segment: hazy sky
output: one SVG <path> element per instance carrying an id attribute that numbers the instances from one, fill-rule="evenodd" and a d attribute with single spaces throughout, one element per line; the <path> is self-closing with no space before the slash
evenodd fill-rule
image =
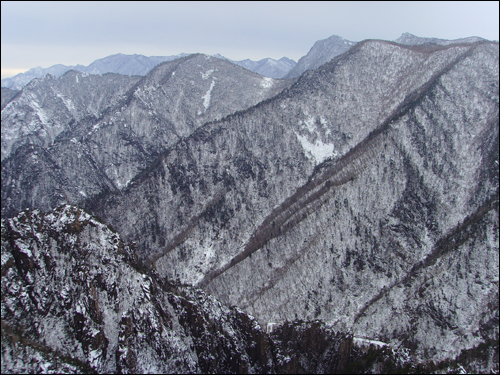
<path id="1" fill-rule="evenodd" d="M 290 57 L 296 61 L 308 52 L 316 41 L 336 34 L 352 42 L 372 38 L 390 40 L 398 38 L 405 31 L 419 36 L 449 39 L 477 36 L 492 40 L 499 40 L 499 2 L 311 2 L 144 2 L 45 2 L 1 1 L 1 76 L 5 78 L 38 66 L 45 68 L 58 63 L 66 65 L 88 64 L 97 59 L 117 53 L 163 56 L 199 52 L 209 54 L 217 53 L 234 60 Z"/>

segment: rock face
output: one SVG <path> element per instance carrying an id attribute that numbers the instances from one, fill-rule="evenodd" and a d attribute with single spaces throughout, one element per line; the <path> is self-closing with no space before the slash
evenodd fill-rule
<path id="1" fill-rule="evenodd" d="M 160 282 L 157 278 L 133 268 L 133 249 L 124 243 L 119 236 L 94 218 L 75 207 L 64 206 L 48 214 L 41 214 L 37 211 L 26 211 L 2 224 L 2 373 L 31 371 L 38 372 L 50 371 L 116 373 L 145 373 L 268 372 L 273 365 L 272 356 L 267 337 L 254 319 L 233 308 L 228 308 L 200 291 L 188 289 L 180 294 L 168 290 L 172 288 Z"/>
<path id="2" fill-rule="evenodd" d="M 59 135 L 50 148 L 26 144 L 2 162 L 2 215 L 10 217 L 24 205 L 49 210 L 62 203 L 78 204 L 116 229 L 127 243 L 133 240 L 136 259 L 155 283 L 197 286 L 227 305 L 233 305 L 256 318 L 256 322 L 285 333 L 286 340 L 263 358 L 275 358 L 271 368 L 267 359 L 242 360 L 246 368 L 227 367 L 228 371 L 363 371 L 384 372 L 394 366 L 409 371 L 454 370 L 457 363 L 468 363 L 478 372 L 498 369 L 498 271 L 499 103 L 498 42 L 408 45 L 368 39 L 316 69 L 304 73 L 296 82 L 267 80 L 223 60 L 197 54 L 160 65 L 129 89 L 120 102 L 104 111 L 100 119 L 85 118 Z M 323 342 L 309 354 L 300 343 Z M 298 323 L 296 319 L 323 321 L 319 325 Z M 187 362 L 175 371 L 198 369 Z M 359 368 L 344 358 L 360 358 Z M 178 304 L 173 296 L 168 302 L 174 310 Z M 435 369 L 430 361 L 442 364 Z"/>
<path id="3" fill-rule="evenodd" d="M 343 54 L 357 43 L 346 40 L 339 36 L 334 35 L 326 39 L 317 41 L 306 55 L 299 59 L 298 63 L 292 68 L 284 78 L 295 78 L 300 76 L 306 71 L 315 69 L 339 55 Z"/>

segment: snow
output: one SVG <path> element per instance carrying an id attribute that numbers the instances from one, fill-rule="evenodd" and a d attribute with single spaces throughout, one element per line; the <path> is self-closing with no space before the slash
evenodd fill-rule
<path id="1" fill-rule="evenodd" d="M 31 108 L 33 108 L 41 123 L 44 124 L 48 124 L 49 122 L 47 118 L 47 117 L 42 109 L 35 100 L 32 100 L 30 104 Z"/>
<path id="2" fill-rule="evenodd" d="M 74 112 L 75 111 L 75 107 L 72 101 L 73 100 L 71 100 L 67 98 L 63 95 L 59 93 L 55 94 L 61 99 L 66 107 L 70 112 Z"/>
<path id="3" fill-rule="evenodd" d="M 306 156 L 315 164 L 320 164 L 328 158 L 336 155 L 334 152 L 334 147 L 332 144 L 328 144 L 324 143 L 320 140 L 318 140 L 314 143 L 310 142 L 307 138 L 300 135 L 296 133 L 297 138 L 306 152 Z"/>
<path id="4" fill-rule="evenodd" d="M 272 333 L 272 332 L 274 328 L 274 326 L 278 325 L 278 323 L 272 322 L 268 322 L 266 328 L 266 333 Z"/>
<path id="5" fill-rule="evenodd" d="M 388 344 L 384 342 L 380 341 L 363 338 L 357 337 L 353 337 L 354 343 L 358 344 L 360 346 L 368 345 L 372 345 L 372 344 L 379 347 L 383 347 L 388 346 Z"/>
<path id="6" fill-rule="evenodd" d="M 272 87 L 274 82 L 272 78 L 264 77 L 261 82 L 261 87 L 268 89 Z"/>
<path id="7" fill-rule="evenodd" d="M 204 96 L 202 97 L 203 101 L 203 106 L 205 107 L 205 111 L 207 110 L 210 104 L 211 94 L 213 88 L 215 84 L 215 80 L 213 79 L 210 87 Z"/>
<path id="8" fill-rule="evenodd" d="M 214 69 L 211 69 L 206 72 L 205 73 L 201 72 L 200 73 L 202 77 L 203 80 L 207 80 L 211 75 L 214 71 Z"/>

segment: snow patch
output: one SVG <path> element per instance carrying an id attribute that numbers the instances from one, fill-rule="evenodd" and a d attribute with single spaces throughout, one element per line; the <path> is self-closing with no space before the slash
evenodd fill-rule
<path id="1" fill-rule="evenodd" d="M 73 103 L 70 99 L 67 98 L 63 95 L 59 93 L 55 94 L 61 99 L 66 107 L 70 112 L 74 112 L 75 111 L 75 107 Z"/>
<path id="2" fill-rule="evenodd" d="M 264 77 L 261 82 L 261 87 L 268 89 L 272 87 L 274 82 L 272 78 L 266 77 Z"/>
<path id="3" fill-rule="evenodd" d="M 201 72 L 200 73 L 202 77 L 203 80 L 207 80 L 214 71 L 214 69 L 211 69 L 206 72 L 205 73 Z"/>
<path id="4" fill-rule="evenodd" d="M 375 340 L 368 339 L 356 337 L 353 337 L 353 342 L 359 346 L 365 346 L 374 345 L 378 347 L 384 347 L 389 345 L 387 343 Z"/>
<path id="5" fill-rule="evenodd" d="M 319 164 L 328 158 L 337 155 L 334 151 L 334 146 L 331 144 L 326 144 L 319 140 L 314 143 L 310 142 L 307 138 L 300 135 L 296 133 L 296 135 L 303 148 L 306 152 L 306 156 L 315 164 Z"/>
<path id="6" fill-rule="evenodd" d="M 205 111 L 207 110 L 210 104 L 211 94 L 213 88 L 215 84 L 215 80 L 213 79 L 210 87 L 204 96 L 202 97 L 203 101 L 203 106 L 205 107 Z"/>

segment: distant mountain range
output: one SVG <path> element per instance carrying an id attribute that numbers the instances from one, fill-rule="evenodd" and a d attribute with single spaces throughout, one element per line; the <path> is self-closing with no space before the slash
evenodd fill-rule
<path id="1" fill-rule="evenodd" d="M 115 73 L 127 75 L 137 75 L 144 76 L 154 67 L 162 62 L 174 60 L 189 55 L 185 53 L 169 56 L 146 56 L 137 54 L 129 55 L 119 53 L 99 59 L 86 66 L 82 65 L 70 66 L 59 64 L 54 65 L 48 68 L 35 67 L 24 73 L 18 74 L 10 78 L 1 79 L 1 87 L 13 90 L 19 90 L 35 78 L 40 78 L 47 74 L 59 77 L 71 69 L 90 74 L 96 74 Z M 333 34 L 328 38 L 316 42 L 308 53 L 297 62 L 286 57 L 276 60 L 271 58 L 267 58 L 256 61 L 248 59 L 238 61 L 229 59 L 219 54 L 212 56 L 227 60 L 266 77 L 278 79 L 285 79 L 296 78 L 308 70 L 313 70 L 348 50 L 357 43 Z M 405 32 L 395 42 L 407 45 L 420 45 L 428 43 L 443 45 L 458 43 L 474 43 L 485 39 L 477 37 L 471 37 L 452 40 L 419 37 L 409 33 Z"/>
<path id="2" fill-rule="evenodd" d="M 48 68 L 35 67 L 24 73 L 18 74 L 10 78 L 1 79 L 1 86 L 14 90 L 19 90 L 35 78 L 41 78 L 46 74 L 50 74 L 56 77 L 60 77 L 69 70 L 76 70 L 84 73 L 95 74 L 116 73 L 126 75 L 135 75 L 144 76 L 153 68 L 160 63 L 177 59 L 189 55 L 184 52 L 178 55 L 168 56 L 146 56 L 137 54 L 131 55 L 122 54 L 120 53 L 96 60 L 87 66 L 82 65 L 70 66 L 59 64 L 54 65 Z M 258 61 L 254 61 L 247 59 L 240 61 L 231 60 L 218 54 L 213 57 L 224 59 L 241 66 L 251 71 L 270 78 L 282 78 L 297 64 L 294 60 L 284 57 L 279 60 L 275 60 L 271 58 L 266 58 Z"/>

